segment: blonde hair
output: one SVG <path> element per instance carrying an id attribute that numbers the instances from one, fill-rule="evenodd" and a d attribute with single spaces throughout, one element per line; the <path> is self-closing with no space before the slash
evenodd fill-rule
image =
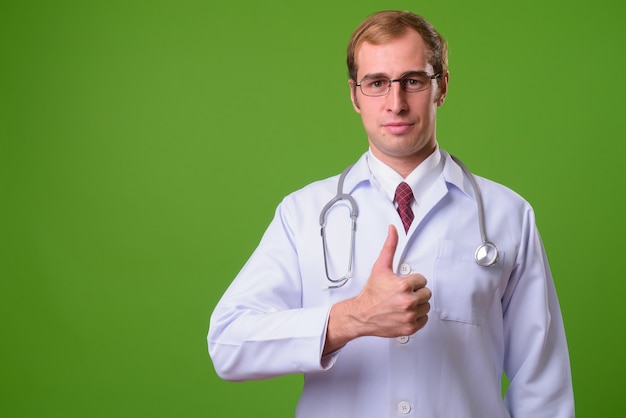
<path id="1" fill-rule="evenodd" d="M 422 17 L 408 11 L 395 11 L 391 10 L 375 13 L 364 20 L 355 30 L 349 42 L 347 52 L 347 65 L 350 79 L 356 82 L 357 73 L 358 69 L 355 56 L 357 50 L 363 42 L 379 45 L 401 37 L 410 29 L 417 31 L 427 45 L 427 61 L 432 65 L 435 74 L 444 75 L 447 71 L 447 44 L 445 40 L 434 28 L 431 23 Z"/>

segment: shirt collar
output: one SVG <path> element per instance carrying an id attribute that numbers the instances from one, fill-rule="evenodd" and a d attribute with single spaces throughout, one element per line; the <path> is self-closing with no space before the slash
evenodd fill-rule
<path id="1" fill-rule="evenodd" d="M 366 155 L 369 169 L 372 175 L 372 182 L 374 186 L 387 197 L 390 201 L 394 201 L 395 191 L 398 185 L 403 181 L 409 184 L 413 192 L 416 204 L 419 204 L 432 186 L 440 176 L 443 170 L 443 160 L 438 145 L 434 152 L 430 155 L 421 163 L 405 178 L 374 156 L 370 149 Z"/>
<path id="2" fill-rule="evenodd" d="M 383 168 L 390 170 L 399 177 L 396 184 L 392 183 L 388 188 L 388 192 L 384 190 L 371 167 L 372 165 L 376 165 L 375 159 L 369 151 L 362 155 L 356 163 L 350 167 L 349 172 L 345 179 L 343 193 L 350 194 L 363 185 L 369 184 L 375 188 L 390 201 L 394 201 L 395 189 L 402 179 L 400 175 L 379 160 L 378 161 Z M 431 170 L 427 180 L 434 184 L 438 184 L 442 180 L 445 184 L 452 185 L 468 196 L 473 196 L 472 187 L 462 170 L 460 166 L 455 163 L 446 151 L 438 148 L 433 154 L 439 154 L 432 160 L 438 160 L 437 167 L 433 170 Z M 434 173 L 442 173 L 439 180 Z M 423 181 L 422 184 L 427 186 L 427 182 Z"/>

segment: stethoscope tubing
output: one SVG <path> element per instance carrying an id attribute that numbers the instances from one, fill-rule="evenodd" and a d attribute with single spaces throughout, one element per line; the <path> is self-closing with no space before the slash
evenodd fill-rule
<path id="1" fill-rule="evenodd" d="M 337 190 L 337 194 L 322 208 L 319 219 L 323 250 L 325 273 L 330 284 L 323 289 L 332 289 L 342 287 L 352 276 L 353 261 L 355 241 L 356 222 L 358 215 L 358 206 L 354 198 L 349 194 L 343 193 L 343 186 L 346 176 L 354 165 L 349 165 L 341 174 L 338 181 Z M 347 273 L 339 278 L 332 278 L 329 273 L 326 234 L 326 216 L 328 212 L 334 205 L 341 201 L 347 201 L 350 207 L 351 229 L 351 233 L 349 257 L 347 269 Z M 496 245 L 487 238 L 485 222 L 485 212 L 483 202 L 482 194 L 474 176 L 460 159 L 452 155 L 450 156 L 459 166 L 470 182 L 475 194 L 475 198 L 477 206 L 477 212 L 481 243 L 476 249 L 474 256 L 475 262 L 482 267 L 490 267 L 497 263 L 499 256 L 499 251 Z"/>
<path id="2" fill-rule="evenodd" d="M 486 231 L 485 220 L 485 212 L 483 202 L 482 194 L 474 175 L 472 174 L 462 161 L 453 155 L 449 156 L 459 165 L 471 184 L 475 194 L 480 235 L 481 235 L 481 243 L 477 248 L 475 252 L 474 258 L 477 264 L 484 267 L 489 267 L 496 264 L 499 256 L 499 251 L 496 245 L 492 242 L 488 240 Z"/>
<path id="3" fill-rule="evenodd" d="M 346 176 L 354 164 L 352 164 L 343 171 L 338 181 L 337 192 L 336 196 L 329 201 L 322 209 L 319 220 L 320 226 L 320 232 L 322 240 L 324 264 L 326 276 L 331 285 L 325 287 L 325 289 L 342 287 L 352 276 L 352 271 L 354 251 L 355 241 L 356 221 L 358 216 L 358 206 L 354 198 L 349 194 L 343 193 L 343 184 Z M 328 267 L 327 245 L 326 238 L 326 214 L 336 203 L 345 199 L 350 204 L 351 232 L 349 256 L 347 269 L 347 273 L 339 278 L 335 279 L 331 277 Z"/>

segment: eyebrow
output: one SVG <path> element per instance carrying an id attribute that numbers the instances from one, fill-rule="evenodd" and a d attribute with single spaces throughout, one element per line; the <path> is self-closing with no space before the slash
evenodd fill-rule
<path id="1" fill-rule="evenodd" d="M 380 78 L 384 77 L 385 78 L 391 79 L 391 77 L 385 73 L 374 73 L 370 74 L 366 74 L 362 79 L 367 79 Z M 408 71 L 402 74 L 397 78 L 400 78 L 411 75 L 429 75 L 426 71 L 420 70 L 418 71 Z"/>

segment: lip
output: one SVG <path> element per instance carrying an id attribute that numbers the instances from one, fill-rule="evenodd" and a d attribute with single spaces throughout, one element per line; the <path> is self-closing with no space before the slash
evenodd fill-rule
<path id="1" fill-rule="evenodd" d="M 413 127 L 413 123 L 403 122 L 390 122 L 392 123 L 387 123 L 382 126 L 388 131 L 388 132 L 392 134 L 397 135 L 403 134 L 407 132 Z"/>

